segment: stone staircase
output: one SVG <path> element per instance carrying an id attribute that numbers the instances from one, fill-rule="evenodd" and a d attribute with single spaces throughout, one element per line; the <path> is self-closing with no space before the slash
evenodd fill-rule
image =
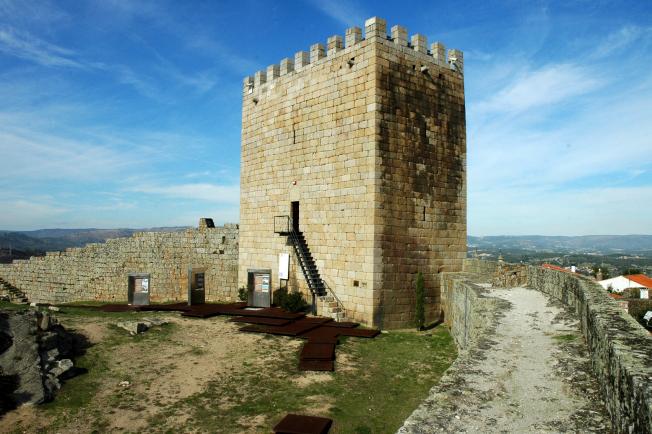
<path id="1" fill-rule="evenodd" d="M 6 281 L 2 278 L 0 278 L 0 298 L 7 298 L 10 302 L 20 304 L 27 304 L 29 301 L 25 293 L 10 283 Z"/>
<path id="2" fill-rule="evenodd" d="M 320 301 L 320 306 L 321 310 L 319 315 L 332 318 L 338 322 L 348 321 L 345 310 L 340 302 L 331 294 L 329 294 L 319 297 Z"/>

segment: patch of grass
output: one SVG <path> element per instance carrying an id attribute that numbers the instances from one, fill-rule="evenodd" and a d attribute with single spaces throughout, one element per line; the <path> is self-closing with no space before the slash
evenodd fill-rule
<path id="1" fill-rule="evenodd" d="M 103 324 L 107 330 L 102 341 L 88 348 L 85 354 L 74 362 L 77 367 L 89 369 L 87 373 L 68 380 L 53 402 L 40 407 L 50 423 L 48 431 L 60 431 L 76 426 L 79 420 L 91 421 L 85 426 L 100 433 L 111 429 L 111 418 L 123 408 L 136 409 L 140 406 L 157 409 L 147 415 L 147 432 L 227 432 L 243 430 L 265 432 L 289 412 L 327 416 L 335 420 L 331 433 L 393 433 L 427 395 L 456 357 L 456 349 L 446 328 L 441 326 L 424 333 L 412 331 L 393 331 L 373 339 L 341 338 L 336 351 L 337 359 L 335 373 L 307 374 L 298 370 L 299 350 L 295 339 L 262 334 L 252 358 L 243 361 L 231 371 L 223 372 L 206 382 L 201 391 L 179 399 L 143 387 L 143 378 L 166 375 L 174 369 L 174 360 L 170 360 L 170 365 L 158 366 L 155 373 L 149 368 L 150 360 L 161 361 L 161 348 L 179 348 L 171 357 L 205 357 L 208 350 L 189 343 L 176 334 L 184 324 L 168 324 L 152 328 L 144 334 L 133 336 L 115 326 L 116 322 L 156 316 L 150 312 L 107 313 L 81 307 L 65 306 L 55 314 L 65 326 L 93 323 Z M 132 346 L 137 347 L 140 358 L 115 358 L 114 353 L 129 354 Z M 117 385 L 123 379 L 141 386 L 123 388 Z M 224 322 L 227 318 L 215 318 L 210 320 Z"/>
<path id="2" fill-rule="evenodd" d="M 118 364 L 112 367 L 107 362 L 107 356 L 121 346 L 136 343 L 141 346 L 146 346 L 154 351 L 157 346 L 168 342 L 175 329 L 176 324 L 166 324 L 154 327 L 143 334 L 132 336 L 123 329 L 119 328 L 113 324 L 108 324 L 109 335 L 101 342 L 88 348 L 83 356 L 75 358 L 75 367 L 84 369 L 88 372 L 68 380 L 52 402 L 40 406 L 52 420 L 50 428 L 55 429 L 73 424 L 80 417 L 91 418 L 93 428 L 99 432 L 106 432 L 109 425 L 107 409 L 125 408 L 124 405 L 142 402 L 142 396 L 136 396 L 130 388 L 107 391 L 107 380 L 111 388 L 117 385 L 121 380 L 133 381 L 124 371 L 130 366 L 123 368 Z M 98 408 L 91 405 L 94 399 L 99 392 L 107 394 L 106 403 L 108 408 L 102 407 Z M 59 319 L 77 315 L 77 312 L 57 312 Z M 115 318 L 116 322 L 121 319 Z M 141 313 L 141 317 L 146 316 Z"/>
<path id="3" fill-rule="evenodd" d="M 306 375 L 298 370 L 298 355 L 295 351 L 285 352 L 269 366 L 262 368 L 246 362 L 242 365 L 249 370 L 224 376 L 209 383 L 204 391 L 180 401 L 163 411 L 166 417 L 156 417 L 149 421 L 152 427 L 164 428 L 174 414 L 187 413 L 192 415 L 184 427 L 203 432 L 213 432 L 225 427 L 244 428 L 239 422 L 265 415 L 265 426 L 272 426 L 288 412 L 325 415 L 335 419 L 332 433 L 374 433 L 395 432 L 404 420 L 419 404 L 456 357 L 456 350 L 451 337 L 445 327 L 440 327 L 431 334 L 421 334 L 413 332 L 394 332 L 371 339 L 348 339 L 337 348 L 339 358 L 347 357 L 356 369 L 338 369 L 336 361 L 336 372 L 325 374 L 331 379 L 301 387 L 293 380 Z"/>
<path id="4" fill-rule="evenodd" d="M 0 301 L 0 310 L 11 311 L 21 311 L 28 310 L 30 306 L 28 305 L 30 304 L 16 304 L 4 301 Z"/>
<path id="5" fill-rule="evenodd" d="M 335 421 L 333 432 L 395 432 L 409 415 L 427 395 L 428 391 L 440 378 L 456 357 L 456 350 L 451 337 L 445 327 L 439 327 L 430 335 L 407 332 L 394 332 L 382 335 L 372 340 L 351 341 L 350 355 L 357 363 L 359 370 L 336 375 L 334 382 L 321 385 L 322 393 L 327 393 L 335 398 L 335 404 L 331 411 L 331 415 Z"/>

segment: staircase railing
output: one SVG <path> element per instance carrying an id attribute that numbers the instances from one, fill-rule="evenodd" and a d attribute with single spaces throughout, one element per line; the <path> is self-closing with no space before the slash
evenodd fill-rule
<path id="1" fill-rule="evenodd" d="M 326 303 L 325 298 L 327 296 L 330 295 L 332 296 L 341 310 L 342 312 L 344 317 L 346 317 L 346 308 L 345 310 L 344 305 L 342 302 L 325 280 L 322 277 L 322 281 L 323 285 L 327 292 L 326 296 L 321 297 L 322 301 L 322 310 L 323 312 L 325 307 L 324 304 Z M 339 320 L 339 316 L 338 314 L 338 318 Z"/>
<path id="2" fill-rule="evenodd" d="M 316 311 L 316 296 L 323 296 L 325 285 L 323 279 L 319 276 L 315 266 L 315 270 L 310 270 L 308 262 L 309 249 L 307 245 L 304 245 L 299 237 L 299 233 L 294 228 L 292 220 L 290 216 L 274 216 L 274 231 L 279 234 L 289 236 L 292 242 L 298 262 L 312 295 L 312 309 L 314 314 Z M 311 258 L 313 263 L 315 259 Z"/>
<path id="3" fill-rule="evenodd" d="M 303 249 L 298 235 L 295 230 L 291 229 L 289 233 L 291 239 L 294 246 L 297 257 L 299 259 L 299 263 L 303 273 L 308 283 L 309 288 L 314 295 L 321 295 L 319 289 L 320 286 L 323 286 L 323 279 L 320 277 L 316 279 L 308 268 L 308 258 L 306 257 L 306 253 Z"/>

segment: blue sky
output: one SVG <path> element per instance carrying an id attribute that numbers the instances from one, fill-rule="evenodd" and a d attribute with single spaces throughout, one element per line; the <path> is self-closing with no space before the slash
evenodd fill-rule
<path id="1" fill-rule="evenodd" d="M 212 216 L 218 223 L 238 221 L 241 84 L 243 77 L 328 38 L 375 15 L 408 28 L 409 34 L 420 33 L 465 52 L 468 164 L 468 227 L 471 235 L 526 234 L 566 235 L 652 233 L 652 3 L 648 1 L 479 2 L 311 1 L 117 1 L 0 1 L 0 229 L 18 230 L 51 227 L 139 227 L 195 225 L 200 216 Z"/>

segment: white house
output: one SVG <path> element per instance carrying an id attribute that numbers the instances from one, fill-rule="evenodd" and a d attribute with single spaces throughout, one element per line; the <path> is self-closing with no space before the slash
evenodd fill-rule
<path id="1" fill-rule="evenodd" d="M 604 289 L 620 293 L 629 288 L 639 288 L 652 289 L 652 279 L 642 274 L 636 274 L 634 275 L 620 276 L 604 280 L 598 282 Z"/>

